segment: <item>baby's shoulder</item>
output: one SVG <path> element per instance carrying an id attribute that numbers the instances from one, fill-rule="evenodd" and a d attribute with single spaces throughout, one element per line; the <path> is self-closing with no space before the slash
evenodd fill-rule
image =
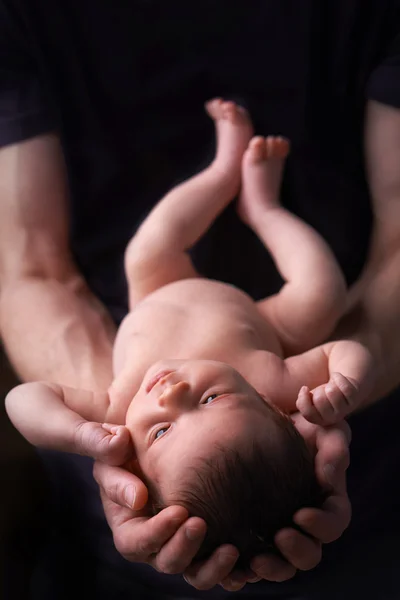
<path id="1" fill-rule="evenodd" d="M 268 396 L 270 391 L 281 386 L 285 377 L 285 361 L 276 353 L 265 350 L 253 350 L 248 356 L 244 365 L 245 377 L 254 388 L 262 395 Z"/>

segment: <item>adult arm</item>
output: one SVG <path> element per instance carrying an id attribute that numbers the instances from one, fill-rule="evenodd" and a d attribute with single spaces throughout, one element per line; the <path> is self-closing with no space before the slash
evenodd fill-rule
<path id="1" fill-rule="evenodd" d="M 115 328 L 105 309 L 93 295 L 75 265 L 68 246 L 68 201 L 63 159 L 59 141 L 55 135 L 46 135 L 3 148 L 0 153 L 0 330 L 6 350 L 22 381 L 50 380 L 56 384 L 102 392 L 111 384 L 111 357 Z M 181 507 L 170 507 L 156 518 L 148 519 L 142 511 L 134 512 L 120 506 L 141 509 L 148 495 L 143 484 L 132 474 L 98 463 L 94 474 L 100 485 L 105 510 L 118 549 L 131 560 L 146 561 L 163 572 L 180 572 L 186 568 L 197 551 L 205 534 L 205 524 L 199 519 L 187 519 L 187 512 Z M 210 587 L 225 578 L 232 569 L 237 558 L 237 551 L 229 546 L 219 548 L 214 557 L 196 569 L 196 574 L 188 576 L 196 587 Z M 307 549 L 301 548 L 290 555 L 296 564 L 296 555 L 307 555 Z"/>
<path id="2" fill-rule="evenodd" d="M 350 292 L 348 310 L 332 337 L 360 342 L 368 349 L 375 367 L 374 382 L 363 403 L 364 408 L 391 392 L 400 382 L 400 346 L 398 342 L 400 334 L 400 106 L 400 96 L 397 103 L 398 107 L 371 100 L 367 107 L 365 127 L 365 148 L 368 178 L 371 193 L 374 222 L 369 256 L 362 276 Z M 322 484 L 333 483 L 333 491 L 322 512 L 315 509 L 302 509 L 295 517 L 295 522 L 316 539 L 326 543 L 339 537 L 348 524 L 351 512 L 346 492 L 345 472 L 348 455 L 344 433 L 339 430 L 328 430 L 318 438 L 317 472 Z M 253 563 L 253 570 L 262 577 L 268 579 L 283 580 L 294 574 L 294 566 L 303 569 L 314 567 L 319 561 L 321 546 L 303 538 L 296 531 L 288 529 L 278 533 L 276 542 L 282 554 L 289 560 L 285 563 L 276 557 L 263 557 Z M 303 422 L 299 422 L 299 428 L 306 437 L 312 432 Z M 391 94 L 393 86 L 389 86 Z"/>
<path id="3" fill-rule="evenodd" d="M 378 400 L 392 391 L 400 382 L 400 346 L 398 342 L 400 334 L 400 146 L 400 109 L 371 100 L 367 108 L 365 142 L 368 177 L 371 193 L 374 218 L 374 225 L 368 260 L 362 276 L 350 292 L 349 310 L 339 326 L 335 336 L 360 341 L 369 349 L 374 359 L 375 367 L 375 383 L 363 406 L 365 406 Z"/>
<path id="4" fill-rule="evenodd" d="M 0 149 L 0 331 L 6 351 L 21 381 L 51 381 L 56 384 L 103 393 L 110 385 L 112 378 L 112 346 L 115 334 L 115 327 L 105 308 L 91 292 L 75 264 L 69 249 L 69 228 L 67 188 L 64 163 L 60 144 L 56 135 L 43 135 Z M 159 562 L 146 551 L 152 541 L 162 548 L 164 541 L 170 540 L 174 554 L 179 556 L 185 568 L 197 551 L 205 534 L 205 524 L 199 520 L 187 520 L 187 512 L 181 507 L 170 507 L 166 513 L 160 513 L 156 521 L 141 517 L 139 522 L 136 513 L 130 511 L 129 534 L 131 550 L 139 561 L 146 560 L 157 567 Z M 133 474 L 104 465 L 96 472 L 104 500 L 111 497 L 121 505 L 141 509 L 147 500 L 147 491 L 140 479 Z M 119 515 L 124 509 L 105 500 L 104 506 L 114 534 L 118 533 L 112 523 L 110 513 Z M 195 542 L 185 534 L 188 530 L 199 534 Z M 167 547 L 161 558 L 172 560 Z M 95 446 L 85 452 L 95 457 L 97 451 Z"/>
<path id="5" fill-rule="evenodd" d="M 350 292 L 348 311 L 335 333 L 335 339 L 347 339 L 360 342 L 369 350 L 375 366 L 374 383 L 363 404 L 365 406 L 382 398 L 400 384 L 400 347 L 398 341 L 400 333 L 400 121 L 400 108 L 371 100 L 367 107 L 365 127 L 365 143 L 368 178 L 371 192 L 374 221 L 369 256 L 363 274 Z M 319 439 L 320 449 L 317 455 L 317 472 L 320 479 L 326 482 L 335 478 L 334 493 L 329 500 L 331 518 L 315 509 L 302 509 L 295 517 L 295 522 L 317 539 L 326 542 L 340 536 L 339 525 L 347 523 L 350 517 L 350 508 L 346 494 L 346 484 L 343 470 L 346 466 L 345 440 L 337 432 L 325 430 L 328 437 L 325 445 L 323 436 Z M 308 425 L 300 420 L 298 428 L 305 437 L 312 435 Z M 291 535 L 292 548 L 299 546 L 293 530 L 284 534 Z M 335 457 L 340 457 L 340 461 L 335 464 L 336 476 L 332 468 Z M 389 84 L 384 93 L 392 94 L 394 88 Z M 400 106 L 400 95 L 396 106 Z"/>
<path id="6" fill-rule="evenodd" d="M 69 249 L 69 222 L 66 178 L 62 152 L 56 135 L 46 135 L 0 149 L 0 332 L 8 355 L 19 377 L 26 381 L 42 379 L 95 391 L 107 389 L 111 381 L 111 356 L 115 327 L 103 306 L 92 294 L 75 265 Z"/>
<path id="7" fill-rule="evenodd" d="M 396 103 L 398 107 L 371 100 L 367 106 L 365 129 L 365 143 L 368 179 L 371 192 L 374 223 L 369 255 L 364 272 L 350 292 L 348 310 L 333 336 L 337 339 L 347 339 L 361 342 L 371 353 L 375 367 L 374 384 L 363 404 L 365 406 L 380 399 L 400 384 L 400 346 L 398 342 L 400 331 L 400 103 L 400 95 Z M 339 537 L 348 524 L 351 512 L 346 492 L 345 470 L 347 466 L 348 456 L 346 449 L 345 431 L 327 429 L 314 439 L 313 432 L 305 422 L 300 420 L 297 427 L 305 437 L 317 441 L 317 474 L 322 484 L 332 483 L 333 492 L 323 510 L 304 508 L 295 515 L 294 521 L 316 539 L 326 543 Z M 321 550 L 320 545 L 307 541 L 296 532 L 289 529 L 278 533 L 276 542 L 282 553 L 288 560 L 287 564 L 275 557 L 263 557 L 253 563 L 253 570 L 263 578 L 281 580 L 294 574 L 294 568 L 307 569 L 318 563 L 318 554 Z M 393 92 L 393 86 L 389 85 L 389 90 L 385 90 L 388 94 Z M 304 561 L 299 561 L 300 556 L 307 557 Z M 397 70 L 391 76 L 396 76 Z"/>

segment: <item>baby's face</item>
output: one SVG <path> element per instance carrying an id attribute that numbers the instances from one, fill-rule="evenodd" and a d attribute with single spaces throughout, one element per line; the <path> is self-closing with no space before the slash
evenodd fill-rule
<path id="1" fill-rule="evenodd" d="M 271 409 L 258 394 L 235 369 L 223 363 L 203 360 L 172 360 L 157 363 L 149 369 L 127 412 L 126 423 L 132 435 L 138 460 L 143 473 L 158 484 L 165 498 L 175 489 L 182 469 L 196 463 L 196 459 L 209 456 L 216 444 L 224 446 L 234 446 L 235 439 L 248 438 L 250 443 L 253 436 L 269 434 L 266 420 L 271 419 Z"/>

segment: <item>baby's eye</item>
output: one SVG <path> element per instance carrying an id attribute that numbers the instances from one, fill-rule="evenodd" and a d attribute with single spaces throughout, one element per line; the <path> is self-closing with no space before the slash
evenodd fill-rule
<path id="1" fill-rule="evenodd" d="M 202 403 L 203 404 L 207 404 L 211 402 L 216 398 L 218 397 L 218 394 L 213 394 L 208 396 L 207 396 Z"/>
<path id="2" fill-rule="evenodd" d="M 157 439 L 161 437 L 168 431 L 169 427 L 170 426 L 165 426 L 156 431 L 155 436 L 154 434 L 154 439 Z"/>

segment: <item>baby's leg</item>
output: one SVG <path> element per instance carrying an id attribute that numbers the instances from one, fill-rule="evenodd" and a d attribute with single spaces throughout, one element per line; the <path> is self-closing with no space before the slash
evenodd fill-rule
<path id="1" fill-rule="evenodd" d="M 239 191 L 241 161 L 252 134 L 252 126 L 246 111 L 232 103 L 217 99 L 208 103 L 206 108 L 210 116 L 214 119 L 217 133 L 217 150 L 215 158 L 211 165 L 203 171 L 170 191 L 156 206 L 141 226 L 127 248 L 125 263 L 130 293 L 130 302 L 131 306 L 147 294 L 168 283 L 181 279 L 195 277 L 196 273 L 187 252 L 204 234 L 213 222 Z"/>
<path id="2" fill-rule="evenodd" d="M 262 313 L 275 327 L 287 353 L 297 353 L 325 340 L 331 332 L 344 309 L 346 289 L 344 278 L 332 252 L 320 235 L 302 220 L 280 206 L 279 195 L 284 162 L 289 150 L 289 143 L 282 138 L 263 138 L 257 137 L 251 141 L 243 159 L 242 168 L 242 189 L 239 205 L 239 213 L 244 221 L 252 228 L 270 252 L 285 283 L 279 294 L 261 301 L 259 307 Z"/>

